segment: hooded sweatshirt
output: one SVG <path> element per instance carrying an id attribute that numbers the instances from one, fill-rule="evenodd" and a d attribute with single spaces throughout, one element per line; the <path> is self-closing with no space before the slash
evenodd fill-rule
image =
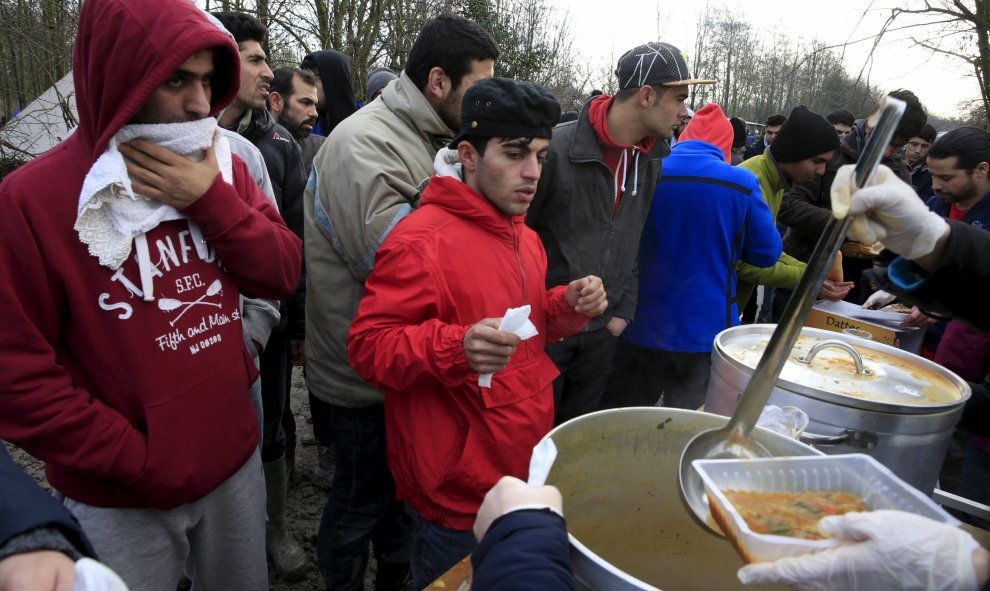
<path id="1" fill-rule="evenodd" d="M 89 0 L 82 6 L 74 57 L 75 86 L 79 115 L 79 130 L 43 156 L 18 169 L 0 184 L 0 298 L 8 306 L 0 339 L 0 436 L 45 461 L 49 482 L 68 497 L 95 506 L 170 508 L 202 498 L 238 470 L 257 448 L 258 427 L 247 389 L 257 373 L 242 341 L 238 294 L 282 300 L 295 288 L 301 258 L 299 241 L 283 224 L 275 208 L 256 186 L 241 159 L 234 158 L 230 185 L 219 176 L 197 201 L 179 211 L 185 218 L 161 223 L 144 235 L 150 256 L 139 256 L 139 241 L 119 269 L 107 269 L 91 256 L 73 228 L 83 180 L 108 143 L 185 60 L 197 51 L 216 47 L 211 112 L 217 114 L 235 95 L 239 63 L 237 47 L 190 2 L 151 3 L 138 0 Z M 138 260 L 151 260 L 152 290 L 142 291 Z M 192 240 L 192 225 L 200 228 L 207 249 L 201 257 Z"/>
<path id="2" fill-rule="evenodd" d="M 504 474 L 525 478 L 532 448 L 553 425 L 553 381 L 559 372 L 545 350 L 545 344 L 578 332 L 589 320 L 566 304 L 564 285 L 545 290 L 546 257 L 538 236 L 524 225 L 524 216 L 507 216 L 482 195 L 457 178 L 434 176 L 424 190 L 419 207 L 391 231 L 379 250 L 358 311 L 349 329 L 348 350 L 353 371 L 385 390 L 385 415 L 389 466 L 396 482 L 396 497 L 407 502 L 425 520 L 455 529 L 470 530 L 484 495 Z M 490 388 L 479 387 L 478 373 L 470 370 L 463 346 L 464 334 L 477 320 L 502 316 L 508 308 L 531 305 L 530 318 L 539 333 L 520 343 L 505 370 L 494 373 Z"/>
<path id="3" fill-rule="evenodd" d="M 656 138 L 649 137 L 644 139 L 638 144 L 622 144 L 616 141 L 609 133 L 607 123 L 607 114 L 615 98 L 607 95 L 600 95 L 591 101 L 588 114 L 589 120 L 596 134 L 601 150 L 603 159 L 614 177 L 615 193 L 615 199 L 613 207 L 613 216 L 617 211 L 627 183 L 627 174 L 631 171 L 633 175 L 632 181 L 633 195 L 636 196 L 638 181 L 636 177 L 638 171 L 637 162 L 641 155 L 647 154 L 655 144 Z"/>
<path id="4" fill-rule="evenodd" d="M 315 68 L 319 72 L 320 82 L 323 86 L 325 105 L 320 105 L 318 128 L 312 132 L 328 137 L 335 127 L 344 119 L 355 112 L 358 108 L 351 80 L 350 57 L 340 51 L 330 50 L 321 50 L 310 53 L 302 60 L 301 67 L 309 69 Z"/>

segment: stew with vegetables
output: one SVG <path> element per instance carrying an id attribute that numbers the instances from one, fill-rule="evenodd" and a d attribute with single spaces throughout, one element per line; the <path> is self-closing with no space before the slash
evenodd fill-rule
<path id="1" fill-rule="evenodd" d="M 797 493 L 725 491 L 726 496 L 754 533 L 787 536 L 811 540 L 824 539 L 818 530 L 817 523 L 822 517 L 869 510 L 859 496 L 850 493 L 838 491 L 830 492 L 821 491 Z"/>

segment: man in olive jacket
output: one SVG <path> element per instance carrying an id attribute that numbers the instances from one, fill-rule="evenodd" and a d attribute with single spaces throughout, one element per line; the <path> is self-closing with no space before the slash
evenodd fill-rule
<path id="1" fill-rule="evenodd" d="M 839 146 L 838 136 L 825 118 L 801 105 L 793 109 L 774 143 L 762 154 L 744 161 L 740 166 L 752 172 L 760 183 L 763 198 L 769 206 L 775 222 L 785 190 L 797 183 L 811 182 L 821 177 L 828 162 L 832 159 Z M 796 286 L 807 265 L 783 252 L 776 264 L 768 268 L 757 267 L 741 262 L 737 264 L 737 304 L 741 310 L 749 300 L 757 286 L 792 289 Z M 835 282 L 827 279 L 819 294 L 823 298 L 834 300 L 843 299 L 853 284 Z"/>
<path id="2" fill-rule="evenodd" d="M 587 102 L 577 120 L 557 127 L 551 142 L 551 151 L 525 222 L 539 234 L 548 256 L 547 288 L 566 284 L 582 276 L 593 275 L 601 277 L 610 296 L 607 313 L 592 320 L 584 331 L 546 347 L 561 373 L 554 384 L 556 424 L 599 409 L 611 369 L 617 338 L 634 318 L 638 288 L 636 269 L 640 237 L 659 175 L 661 158 L 670 152 L 665 141 L 687 115 L 685 103 L 689 84 L 714 84 L 715 80 L 691 80 L 683 52 L 666 43 L 654 42 L 631 49 L 620 57 L 616 71 L 619 91 L 615 96 L 600 95 Z"/>

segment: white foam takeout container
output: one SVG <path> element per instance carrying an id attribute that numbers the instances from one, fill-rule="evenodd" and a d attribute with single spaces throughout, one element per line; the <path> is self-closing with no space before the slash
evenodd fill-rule
<path id="1" fill-rule="evenodd" d="M 753 532 L 722 492 L 728 490 L 751 492 L 779 492 L 788 493 L 845 491 L 859 496 L 870 510 L 892 509 L 914 513 L 953 526 L 960 524 L 927 496 L 910 486 L 873 458 L 864 454 L 785 457 L 749 459 L 694 460 L 693 464 L 704 482 L 713 517 L 746 562 L 768 562 L 780 558 L 817 552 L 843 543 L 836 539 L 811 540 Z"/>

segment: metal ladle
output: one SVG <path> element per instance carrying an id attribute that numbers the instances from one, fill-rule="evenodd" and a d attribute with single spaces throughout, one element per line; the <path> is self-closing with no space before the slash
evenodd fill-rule
<path id="1" fill-rule="evenodd" d="M 699 522 L 715 532 L 721 534 L 708 518 L 710 514 L 703 482 L 691 462 L 703 459 L 766 457 L 772 455 L 750 436 L 801 331 L 803 323 L 823 284 L 835 255 L 846 237 L 851 221 L 851 215 L 841 220 L 831 219 L 810 257 L 808 265 L 793 293 L 746 388 L 734 413 L 725 427 L 700 433 L 688 442 L 681 455 L 679 467 L 681 497 Z M 856 188 L 866 186 L 871 182 L 885 149 L 889 144 L 906 105 L 902 101 L 887 97 L 878 122 L 869 137 L 863 152 L 856 165 L 854 175 Z"/>

